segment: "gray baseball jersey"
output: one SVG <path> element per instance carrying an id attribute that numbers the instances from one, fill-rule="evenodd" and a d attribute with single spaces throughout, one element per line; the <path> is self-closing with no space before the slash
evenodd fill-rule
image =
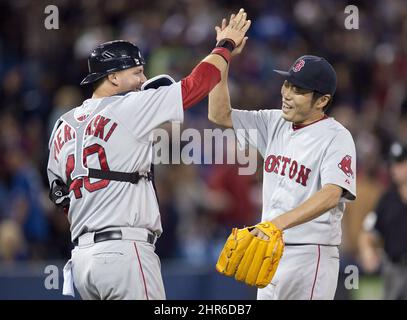
<path id="1" fill-rule="evenodd" d="M 90 168 L 131 173 L 136 171 L 144 173 L 149 171 L 152 161 L 153 149 L 151 136 L 152 130 L 167 121 L 183 121 L 183 109 L 181 89 L 181 81 L 168 86 L 137 92 L 132 92 L 125 95 L 98 99 L 88 99 L 80 106 L 75 109 L 74 115 L 77 120 L 90 120 L 86 129 L 83 141 L 83 164 Z M 73 240 L 85 232 L 98 230 L 116 226 L 145 228 L 155 232 L 159 235 L 162 231 L 158 204 L 152 182 L 141 178 L 138 184 L 125 183 L 117 181 L 96 179 L 85 177 L 74 179 L 70 187 L 70 207 L 68 215 Z M 50 140 L 50 153 L 48 165 L 48 176 L 50 183 L 56 178 L 60 178 L 66 183 L 74 168 L 75 160 L 75 132 L 64 120 L 55 128 Z M 99 112 L 95 111 L 104 99 L 110 99 L 108 105 Z M 92 119 L 86 118 L 92 113 Z"/>
<path id="2" fill-rule="evenodd" d="M 343 188 L 344 192 L 338 206 L 311 221 L 288 229 L 284 231 L 284 239 L 286 243 L 302 244 L 306 243 L 332 245 L 339 245 L 341 241 L 341 221 L 345 208 L 345 202 L 356 199 L 356 158 L 354 141 L 348 130 L 332 118 L 327 117 L 322 120 L 301 128 L 295 128 L 292 123 L 284 120 L 281 116 L 281 110 L 244 111 L 233 109 L 232 114 L 233 125 L 240 143 L 245 139 L 258 150 L 264 159 L 262 221 L 270 220 L 300 205 L 327 184 L 334 184 Z M 253 136 L 246 136 L 238 129 L 257 129 L 257 134 Z"/>

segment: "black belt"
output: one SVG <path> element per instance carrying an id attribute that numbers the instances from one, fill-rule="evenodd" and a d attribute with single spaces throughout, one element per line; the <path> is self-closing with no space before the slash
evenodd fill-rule
<path id="1" fill-rule="evenodd" d="M 114 230 L 110 231 L 94 232 L 94 243 L 111 240 L 121 240 L 122 238 L 122 234 L 121 230 Z M 156 236 L 153 234 L 149 232 L 146 241 L 151 244 L 155 244 L 154 243 Z M 74 240 L 73 239 L 73 243 L 76 247 L 77 246 L 79 237 Z"/>

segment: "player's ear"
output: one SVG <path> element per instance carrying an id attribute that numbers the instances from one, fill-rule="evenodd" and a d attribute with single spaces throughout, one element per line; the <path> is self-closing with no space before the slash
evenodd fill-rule
<path id="1" fill-rule="evenodd" d="M 316 102 L 316 106 L 317 108 L 322 110 L 323 109 L 328 105 L 331 98 L 331 95 L 327 94 L 327 95 L 320 96 Z"/>
<path id="2" fill-rule="evenodd" d="M 109 82 L 115 86 L 119 86 L 119 81 L 118 76 L 116 72 L 115 72 L 108 74 L 107 79 L 108 77 Z"/>

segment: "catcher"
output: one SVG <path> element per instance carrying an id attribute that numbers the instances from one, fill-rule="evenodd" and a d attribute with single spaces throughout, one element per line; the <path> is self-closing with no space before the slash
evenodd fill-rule
<path id="1" fill-rule="evenodd" d="M 244 111 L 231 108 L 226 72 L 222 73 L 222 81 L 209 93 L 209 120 L 219 125 L 235 129 L 240 144 L 247 142 L 257 148 L 264 159 L 263 184 L 263 202 L 262 223 L 252 227 L 241 229 L 233 229 L 220 255 L 216 268 L 221 273 L 259 288 L 257 299 L 333 299 L 336 291 L 339 269 L 339 247 L 341 240 L 341 221 L 345 208 L 345 202 L 356 199 L 356 158 L 354 141 L 349 131 L 332 118 L 325 116 L 326 110 L 331 102 L 336 89 L 336 72 L 326 59 L 315 56 L 303 56 L 298 58 L 287 72 L 276 70 L 284 80 L 281 88 L 282 102 L 281 110 Z M 226 25 L 225 19 L 217 29 L 218 38 L 222 38 Z M 253 136 L 242 134 L 242 129 L 255 129 L 257 134 Z M 232 55 L 241 52 L 240 48 L 233 51 Z"/>

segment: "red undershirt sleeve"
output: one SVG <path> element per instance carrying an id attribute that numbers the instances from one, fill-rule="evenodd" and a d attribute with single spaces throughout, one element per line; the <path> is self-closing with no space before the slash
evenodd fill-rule
<path id="1" fill-rule="evenodd" d="M 212 64 L 205 62 L 200 62 L 192 71 L 190 75 L 181 80 L 183 107 L 184 111 L 197 103 L 207 96 L 212 89 L 220 82 L 221 78 L 221 71 Z"/>

